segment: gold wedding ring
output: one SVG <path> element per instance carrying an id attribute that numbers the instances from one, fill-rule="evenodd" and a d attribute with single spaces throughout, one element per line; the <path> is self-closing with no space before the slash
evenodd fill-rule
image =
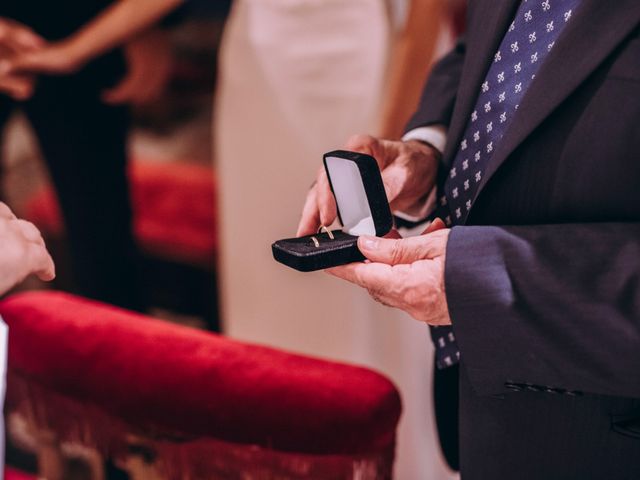
<path id="1" fill-rule="evenodd" d="M 318 233 L 324 232 L 327 233 L 327 234 L 331 240 L 334 240 L 334 236 L 332 232 L 325 226 L 323 225 L 322 224 L 318 230 Z"/>
<path id="2" fill-rule="evenodd" d="M 319 248 L 320 246 L 320 244 L 318 240 L 315 236 L 311 236 L 311 240 L 312 240 L 316 248 Z"/>

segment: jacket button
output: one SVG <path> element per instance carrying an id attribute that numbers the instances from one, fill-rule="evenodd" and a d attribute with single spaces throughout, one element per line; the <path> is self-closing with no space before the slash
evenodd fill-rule
<path id="1" fill-rule="evenodd" d="M 510 382 L 505 382 L 504 385 L 506 388 L 510 390 L 519 392 L 522 391 L 522 387 L 517 384 Z"/>
<path id="2" fill-rule="evenodd" d="M 583 394 L 583 392 L 579 391 L 574 391 L 568 390 L 564 393 L 571 396 L 582 396 Z"/>

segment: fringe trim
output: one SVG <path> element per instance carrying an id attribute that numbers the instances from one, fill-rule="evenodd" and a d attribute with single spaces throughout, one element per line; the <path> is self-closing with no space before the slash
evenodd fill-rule
<path id="1" fill-rule="evenodd" d="M 105 456 L 124 460 L 137 455 L 146 463 L 155 467 L 162 477 L 168 480 L 222 479 L 229 480 L 348 480 L 388 480 L 392 478 L 394 455 L 394 445 L 386 451 L 368 455 L 311 455 L 277 451 L 256 445 L 239 444 L 210 438 L 193 438 L 160 431 L 142 431 L 111 415 L 93 404 L 85 403 L 66 396 L 41 385 L 12 369 L 8 371 L 7 412 L 20 414 L 36 430 L 53 432 L 58 441 L 76 443 L 93 448 Z"/>

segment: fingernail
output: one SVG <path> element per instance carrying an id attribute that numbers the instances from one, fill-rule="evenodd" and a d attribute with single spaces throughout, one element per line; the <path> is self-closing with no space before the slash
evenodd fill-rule
<path id="1" fill-rule="evenodd" d="M 377 250 L 379 245 L 379 240 L 375 237 L 364 236 L 362 237 L 361 238 L 361 246 L 365 249 L 370 251 Z"/>

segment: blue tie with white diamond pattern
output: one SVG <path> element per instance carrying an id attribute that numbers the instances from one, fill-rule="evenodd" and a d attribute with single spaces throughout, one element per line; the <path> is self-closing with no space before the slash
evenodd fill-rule
<path id="1" fill-rule="evenodd" d="M 580 0 L 523 0 L 496 53 L 490 68 L 480 90 L 476 104 L 468 122 L 464 135 L 444 186 L 444 193 L 439 197 L 438 214 L 448 226 L 464 224 L 484 171 L 492 155 L 510 124 L 520 103 L 541 65 L 553 47 L 561 32 L 572 16 Z M 436 363 L 438 368 L 445 368 L 459 362 L 460 353 L 451 327 L 432 327 L 431 334 L 436 350 Z"/>

